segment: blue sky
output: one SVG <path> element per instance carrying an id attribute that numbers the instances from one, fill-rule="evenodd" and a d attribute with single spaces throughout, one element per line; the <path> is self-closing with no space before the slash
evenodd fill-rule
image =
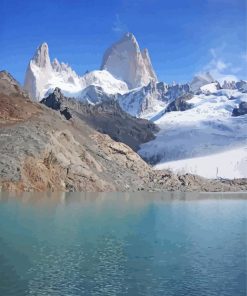
<path id="1" fill-rule="evenodd" d="M 210 70 L 217 78 L 227 75 L 231 75 L 246 79 L 247 60 L 246 45 L 247 41 L 246 0 L 113 0 L 109 1 L 105 0 L 44 0 L 40 1 L 30 0 L 0 0 L 1 17 L 0 22 L 0 68 L 8 70 L 22 83 L 28 62 L 39 44 L 46 41 L 49 46 L 51 58 L 57 57 L 61 61 L 68 62 L 78 74 L 82 74 L 87 70 L 99 69 L 104 50 L 127 31 L 133 32 L 142 48 L 148 47 L 153 64 L 160 80 L 168 82 L 185 82 L 191 80 L 194 74 L 201 71 Z"/>

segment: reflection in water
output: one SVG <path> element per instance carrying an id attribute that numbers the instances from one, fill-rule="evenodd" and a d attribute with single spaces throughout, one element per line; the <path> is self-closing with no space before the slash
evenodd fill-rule
<path id="1" fill-rule="evenodd" d="M 134 194 L 124 193 L 120 194 L 58 193 L 34 194 L 30 193 L 21 195 L 14 199 L 11 195 L 1 194 L 0 207 L 0 295 L 169 295 L 191 295 L 208 295 L 241 296 L 246 294 L 246 218 L 247 202 L 244 194 L 214 195 L 175 193 L 150 194 L 146 193 Z"/>

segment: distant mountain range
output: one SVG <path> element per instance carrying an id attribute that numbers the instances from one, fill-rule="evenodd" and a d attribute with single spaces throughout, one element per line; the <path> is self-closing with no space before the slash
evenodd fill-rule
<path id="1" fill-rule="evenodd" d="M 37 49 L 27 68 L 24 85 L 24 89 L 34 101 L 41 102 L 54 109 L 50 104 L 58 104 L 53 95 L 59 93 L 58 97 L 63 97 L 62 108 L 56 109 L 68 115 L 79 116 L 93 128 L 101 132 L 108 134 L 115 140 L 125 143 L 135 150 L 148 162 L 155 165 L 157 169 L 170 169 L 177 173 L 193 173 L 209 178 L 247 178 L 247 82 L 243 80 L 237 81 L 226 81 L 221 84 L 209 73 L 200 73 L 195 76 L 192 81 L 184 84 L 174 83 L 170 85 L 159 81 L 152 65 L 148 50 L 141 50 L 135 37 L 132 33 L 127 33 L 118 41 L 108 48 L 103 56 L 100 69 L 88 72 L 81 76 L 76 73 L 69 65 L 55 59 L 51 62 L 47 43 L 41 44 Z M 150 123 L 137 121 L 133 118 L 142 118 L 150 121 Z M 158 128 L 150 128 L 154 122 Z M 79 114 L 76 110 L 75 106 L 80 109 Z"/>

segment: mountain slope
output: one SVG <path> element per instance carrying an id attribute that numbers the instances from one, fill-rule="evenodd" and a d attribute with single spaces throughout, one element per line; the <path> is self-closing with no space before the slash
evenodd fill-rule
<path id="1" fill-rule="evenodd" d="M 4 114 L 0 113 L 0 190 L 5 191 L 103 191 L 135 191 L 139 190 L 154 191 L 165 190 L 236 191 L 247 189 L 247 180 L 224 181 L 209 181 L 203 178 L 191 175 L 177 175 L 164 171 L 155 171 L 140 158 L 131 148 L 124 144 L 113 140 L 108 135 L 100 134 L 79 118 L 71 118 L 67 120 L 57 111 L 52 110 L 41 104 L 30 100 L 19 93 L 9 96 L 5 90 L 11 88 L 12 81 L 2 78 L 0 91 L 1 105 L 1 111 L 5 110 Z M 13 115 L 12 108 L 19 112 Z"/>
<path id="2" fill-rule="evenodd" d="M 233 109 L 238 106 L 240 102 L 247 102 L 247 94 L 236 90 L 215 90 L 211 93 L 202 93 L 194 96 L 187 102 L 192 104 L 192 108 L 185 111 L 165 113 L 154 121 L 160 127 L 160 132 L 156 135 L 156 139 L 148 143 L 142 145 L 139 152 L 141 156 L 155 164 L 158 169 L 164 168 L 168 168 L 181 173 L 193 173 L 212 178 L 218 177 L 231 178 L 247 177 L 247 135 L 246 131 L 247 121 L 247 114 L 237 117 L 232 116 Z"/>
<path id="3" fill-rule="evenodd" d="M 64 97 L 60 90 L 56 87 L 55 91 L 40 102 L 53 109 L 58 111 L 62 114 L 66 113 L 68 118 L 75 118 L 81 120 L 91 127 L 100 132 L 108 135 L 117 142 L 125 143 L 135 151 L 139 149 L 140 144 L 147 142 L 154 139 L 154 132 L 158 131 L 157 126 L 147 120 L 133 117 L 122 110 L 116 100 L 107 98 L 108 100 L 95 105 L 89 104 L 85 102 L 78 102 L 76 99 Z"/>
<path id="4" fill-rule="evenodd" d="M 157 83 L 151 82 L 146 86 L 135 89 L 129 92 L 122 95 L 118 95 L 118 98 L 120 105 L 124 111 L 132 115 L 133 116 L 150 119 L 155 116 L 167 106 L 171 102 L 181 96 L 190 92 L 190 88 L 188 84 L 184 84 L 168 85 L 162 82 Z"/>

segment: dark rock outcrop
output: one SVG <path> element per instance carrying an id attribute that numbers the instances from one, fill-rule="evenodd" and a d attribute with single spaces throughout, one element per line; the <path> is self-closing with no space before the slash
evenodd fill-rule
<path id="1" fill-rule="evenodd" d="M 239 91 L 243 92 L 247 92 L 247 82 L 242 80 L 237 82 L 236 83 L 236 87 Z"/>
<path id="2" fill-rule="evenodd" d="M 72 118 L 72 117 L 71 113 L 69 109 L 66 105 L 66 101 L 67 101 L 66 97 L 64 96 L 59 88 L 55 88 L 54 92 L 52 93 L 47 97 L 41 100 L 40 103 L 41 103 L 52 109 L 58 111 L 58 109 L 63 116 L 68 120 Z"/>
<path id="3" fill-rule="evenodd" d="M 192 108 L 193 106 L 192 104 L 187 102 L 189 100 L 194 96 L 191 94 L 186 94 L 176 99 L 168 105 L 165 112 L 180 111 L 185 111 Z"/>
<path id="4" fill-rule="evenodd" d="M 240 103 L 238 108 L 234 108 L 232 114 L 232 116 L 236 117 L 239 116 L 247 114 L 247 102 L 242 102 Z"/>
<path id="5" fill-rule="evenodd" d="M 52 93 L 47 97 L 41 100 L 40 103 L 44 104 L 48 107 L 53 109 L 54 110 L 60 110 L 62 104 L 65 98 L 61 92 L 62 91 L 58 88 L 55 88 L 54 92 Z"/>

